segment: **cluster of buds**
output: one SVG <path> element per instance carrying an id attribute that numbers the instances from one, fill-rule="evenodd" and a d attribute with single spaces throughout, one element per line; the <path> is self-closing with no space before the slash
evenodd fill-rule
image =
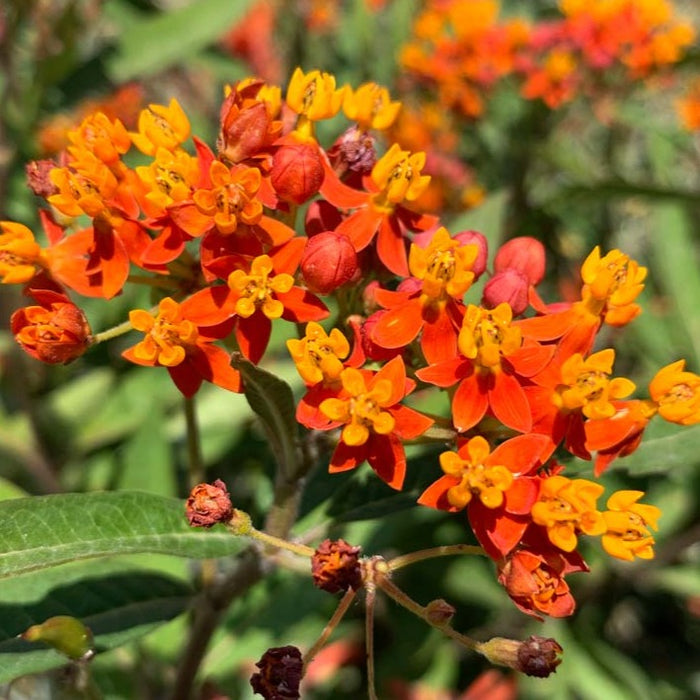
<path id="1" fill-rule="evenodd" d="M 68 135 L 69 146 L 52 167 L 37 167 L 47 205 L 41 216 L 48 243 L 41 248 L 31 231 L 17 223 L 1 222 L 0 269 L 5 283 L 21 283 L 39 305 L 18 310 L 11 323 L 18 341 L 33 357 L 48 362 L 65 362 L 118 333 L 135 330 L 144 334 L 122 357 L 135 364 L 166 369 L 183 396 L 194 397 L 204 380 L 233 392 L 245 391 L 245 382 L 226 348 L 234 344 L 249 363 L 262 362 L 274 323 L 306 324 L 304 333 L 286 343 L 306 387 L 295 414 L 300 425 L 339 436 L 328 469 L 340 475 L 366 462 L 391 489 L 402 490 L 408 469 L 404 441 L 448 443 L 419 504 L 453 513 L 465 510 L 472 532 L 498 569 L 498 578 L 518 607 L 533 616 L 572 614 L 575 605 L 564 576 L 589 568 L 577 550 L 581 536 L 599 536 L 606 553 L 621 559 L 652 558 L 659 509 L 643 503 L 639 491 L 617 491 L 599 508 L 604 486 L 593 479 L 568 478 L 554 454 L 559 449 L 593 463 L 596 478 L 618 457 L 633 453 L 654 416 L 682 425 L 700 422 L 700 379 L 679 360 L 660 370 L 650 385 L 648 399 L 629 399 L 635 385 L 624 377 L 613 378 L 614 349 L 592 350 L 601 327 L 623 327 L 641 313 L 637 301 L 647 270 L 620 251 L 593 250 L 582 265 L 579 299 L 548 305 L 536 292 L 545 270 L 544 247 L 532 238 L 510 240 L 496 252 L 493 273 L 488 272 L 487 239 L 476 231 L 450 233 L 437 216 L 419 210 L 415 203 L 430 183 L 423 152 L 411 153 L 395 143 L 377 146 L 399 111 L 385 89 L 375 84 L 339 87 L 331 74 L 295 70 L 283 99 L 280 87 L 252 78 L 229 86 L 222 104 L 219 136 L 213 147 L 190 135 L 189 119 L 176 100 L 142 110 L 134 133 L 101 112 L 90 116 Z M 147 284 L 162 293 L 155 309 L 132 309 L 123 325 L 94 335 L 69 293 L 110 300 L 130 285 Z M 192 524 L 207 526 L 233 516 L 217 484 L 194 495 L 189 512 Z M 449 414 L 428 416 L 409 404 L 417 392 L 449 391 Z M 316 123 L 343 113 L 353 123 L 326 149 L 316 137 Z M 356 587 L 355 573 L 345 567 L 346 554 L 335 554 L 315 572 L 322 583 L 331 564 L 346 573 L 345 584 Z M 482 299 L 468 299 L 475 280 L 488 275 Z M 124 158 L 135 147 L 147 161 L 131 169 Z M 332 328 L 321 327 L 331 308 L 339 310 Z"/>

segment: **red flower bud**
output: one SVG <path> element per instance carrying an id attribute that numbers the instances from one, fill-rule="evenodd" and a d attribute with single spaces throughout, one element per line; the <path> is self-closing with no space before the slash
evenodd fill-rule
<path id="1" fill-rule="evenodd" d="M 509 269 L 515 269 L 525 276 L 529 284 L 536 285 L 544 278 L 546 257 L 544 246 L 537 240 L 531 237 L 524 236 L 511 239 L 501 246 L 494 259 L 494 269 L 496 273 Z"/>
<path id="2" fill-rule="evenodd" d="M 186 515 L 190 525 L 194 527 L 204 527 L 208 528 L 218 523 L 228 523 L 233 516 L 233 510 L 231 500 L 225 484 L 222 480 L 218 479 L 213 484 L 201 483 L 193 488 L 186 502 Z"/>
<path id="3" fill-rule="evenodd" d="M 357 255 L 351 241 L 346 235 L 337 233 L 333 231 L 326 231 L 316 235 L 308 240 L 304 249 L 300 265 L 307 286 L 313 293 L 328 294 L 352 279 L 357 269 Z"/>
<path id="4" fill-rule="evenodd" d="M 528 296 L 529 284 L 527 278 L 517 270 L 508 268 L 495 274 L 486 284 L 483 291 L 482 300 L 483 305 L 488 308 L 494 308 L 504 301 L 512 307 L 514 317 L 520 314 L 528 307 Z"/>
<path id="5" fill-rule="evenodd" d="M 475 275 L 475 279 L 479 278 L 486 268 L 488 255 L 488 242 L 486 238 L 482 233 L 472 230 L 467 230 L 454 235 L 453 238 L 458 241 L 463 245 L 467 244 L 476 245 L 479 250 L 477 257 L 471 269 Z"/>
<path id="6" fill-rule="evenodd" d="M 285 201 L 297 204 L 302 204 L 317 193 L 323 181 L 324 172 L 318 147 L 315 143 L 300 143 L 280 146 L 273 157 L 270 174 L 273 187 L 280 198 Z"/>
<path id="7" fill-rule="evenodd" d="M 230 162 L 237 163 L 255 156 L 271 146 L 281 132 L 281 122 L 271 118 L 266 102 L 256 99 L 260 89 L 264 84 L 261 80 L 244 83 L 236 83 L 222 103 L 220 114 L 220 122 L 221 126 L 217 143 L 219 155 Z"/>
<path id="8" fill-rule="evenodd" d="M 83 312 L 64 294 L 44 289 L 35 289 L 28 293 L 41 305 L 25 307 L 16 311 L 11 318 L 11 329 L 17 341 L 27 353 L 36 359 L 51 364 L 67 363 L 82 355 L 90 344 L 91 329 Z"/>

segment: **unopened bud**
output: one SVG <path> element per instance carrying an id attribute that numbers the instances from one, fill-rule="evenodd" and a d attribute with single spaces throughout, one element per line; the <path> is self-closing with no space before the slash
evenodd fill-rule
<path id="1" fill-rule="evenodd" d="M 78 307 L 64 294 L 44 289 L 31 290 L 30 294 L 41 305 L 25 307 L 14 312 L 11 318 L 11 329 L 17 341 L 26 352 L 36 359 L 49 364 L 64 364 L 72 361 L 83 354 L 89 346 L 91 339 L 91 330 L 83 311 Z"/>
<path id="2" fill-rule="evenodd" d="M 42 642 L 52 647 L 65 656 L 73 660 L 89 660 L 94 654 L 93 637 L 89 628 L 76 618 L 64 615 L 51 617 L 40 624 L 33 625 L 20 635 L 22 639 L 32 642 Z"/>
<path id="3" fill-rule="evenodd" d="M 491 663 L 509 667 L 530 676 L 545 678 L 555 671 L 561 660 L 560 656 L 563 651 L 562 647 L 552 638 L 545 638 L 537 635 L 533 635 L 523 641 L 497 637 L 476 645 L 475 650 L 487 658 Z"/>
<path id="4" fill-rule="evenodd" d="M 497 273 L 507 269 L 517 270 L 527 278 L 529 284 L 535 286 L 544 279 L 546 256 L 544 246 L 537 239 L 526 236 L 511 239 L 501 246 L 494 259 L 494 271 Z"/>
<path id="5" fill-rule="evenodd" d="M 529 303 L 529 284 L 527 278 L 517 270 L 509 268 L 494 274 L 484 287 L 482 298 L 483 305 L 487 308 L 492 309 L 505 302 L 511 306 L 514 316 L 517 316 L 525 311 Z"/>
<path id="6" fill-rule="evenodd" d="M 186 502 L 186 516 L 191 526 L 208 528 L 218 523 L 226 523 L 230 521 L 233 514 L 233 510 L 229 493 L 225 484 L 222 480 L 218 479 L 213 484 L 201 483 L 193 488 Z"/>
<path id="7" fill-rule="evenodd" d="M 442 599 L 437 599 L 428 603 L 426 607 L 426 613 L 428 622 L 433 625 L 441 627 L 449 624 L 453 617 L 456 610 L 454 607 Z"/>
<path id="8" fill-rule="evenodd" d="M 486 238 L 482 233 L 472 230 L 467 230 L 456 234 L 452 237 L 463 245 L 476 245 L 479 251 L 475 260 L 470 269 L 474 274 L 476 280 L 486 269 L 488 254 L 488 242 Z"/>
<path id="9" fill-rule="evenodd" d="M 303 672 L 303 665 L 301 652 L 297 647 L 289 645 L 287 646 L 268 649 L 256 664 L 260 670 L 251 677 L 250 682 L 254 693 L 262 695 L 265 700 L 298 700 L 300 696 L 299 688 Z"/>
<path id="10" fill-rule="evenodd" d="M 336 593 L 342 591 L 346 591 L 351 588 L 357 591 L 362 585 L 362 577 L 359 556 L 362 549 L 358 546 L 352 546 L 341 539 L 334 541 L 326 539 L 317 548 L 311 560 L 313 581 L 315 586 L 330 593 Z"/>
<path id="11" fill-rule="evenodd" d="M 270 174 L 272 186 L 281 199 L 298 205 L 304 203 L 316 194 L 321 186 L 324 176 L 324 171 L 318 146 L 314 143 L 299 143 L 280 146 L 273 157 Z"/>
<path id="12" fill-rule="evenodd" d="M 328 294 L 352 279 L 357 269 L 357 254 L 350 240 L 346 235 L 330 231 L 325 231 L 314 236 L 307 241 L 302 257 L 300 265 L 307 286 L 313 292 L 324 294 Z"/>

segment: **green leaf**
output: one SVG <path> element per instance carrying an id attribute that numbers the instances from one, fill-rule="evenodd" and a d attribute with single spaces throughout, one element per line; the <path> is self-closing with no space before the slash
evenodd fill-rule
<path id="1" fill-rule="evenodd" d="M 174 65 L 181 65 L 198 52 L 218 39 L 241 18 L 250 4 L 250 0 L 198 0 L 181 8 L 155 15 L 136 15 L 132 12 L 124 12 L 119 4 L 107 3 L 106 10 L 112 21 L 121 24 L 120 41 L 114 54 L 106 61 L 106 70 L 109 77 L 117 83 L 152 75 Z"/>
<path id="2" fill-rule="evenodd" d="M 696 369 L 700 363 L 700 316 L 697 312 L 698 300 L 700 300 L 700 281 L 697 274 L 698 262 L 696 243 L 685 208 L 677 204 L 670 203 L 657 206 L 654 211 L 654 228 L 657 234 L 650 236 L 650 244 L 652 248 L 651 262 L 659 277 L 661 285 L 678 312 L 678 317 L 683 323 L 685 334 L 689 340 L 689 348 L 694 354 L 694 358 L 688 358 Z"/>
<path id="3" fill-rule="evenodd" d="M 64 494 L 12 500 L 0 503 L 0 578 L 9 577 L 78 560 L 117 554 L 148 552 L 198 558 L 210 558 L 234 554 L 243 548 L 245 541 L 222 529 L 205 531 L 189 527 L 184 514 L 183 501 L 134 491 L 84 494 Z"/>
<path id="4" fill-rule="evenodd" d="M 299 462 L 298 451 L 298 435 L 299 427 L 295 417 L 296 409 L 292 390 L 287 383 L 275 375 L 254 365 L 235 353 L 231 364 L 240 371 L 244 381 L 244 393 L 251 408 L 261 419 L 277 462 L 286 478 L 293 478 Z"/>
<path id="5" fill-rule="evenodd" d="M 189 603 L 193 590 L 184 582 L 156 572 L 128 566 L 121 559 L 96 562 L 79 562 L 32 573 L 4 581 L 0 591 L 0 682 L 5 682 L 22 675 L 39 672 L 65 665 L 67 658 L 54 650 L 17 639 L 17 635 L 33 625 L 39 624 L 56 615 L 70 615 L 82 621 L 93 633 L 95 649 L 99 652 L 122 645 L 147 633 L 184 611 Z"/>

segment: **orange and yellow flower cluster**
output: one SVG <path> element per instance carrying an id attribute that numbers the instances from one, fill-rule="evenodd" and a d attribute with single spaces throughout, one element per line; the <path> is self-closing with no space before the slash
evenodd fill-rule
<path id="1" fill-rule="evenodd" d="M 11 329 L 26 352 L 44 362 L 66 363 L 117 332 L 94 333 L 70 293 L 110 300 L 130 285 L 147 284 L 160 294 L 153 310 L 132 309 L 123 330 L 142 334 L 122 356 L 135 364 L 165 368 L 183 395 L 193 397 L 205 380 L 233 392 L 245 391 L 245 381 L 231 362 L 231 346 L 252 363 L 261 363 L 274 325 L 285 321 L 303 325 L 286 344 L 306 386 L 295 416 L 305 428 L 335 432 L 339 439 L 330 460 L 330 472 L 350 471 L 366 461 L 389 487 L 402 490 L 408 470 L 405 441 L 447 442 L 433 481 L 418 500 L 422 505 L 465 514 L 484 551 L 497 563 L 499 579 L 519 608 L 535 615 L 570 615 L 575 605 L 564 576 L 588 569 L 577 549 L 581 536 L 600 536 L 604 551 L 620 559 L 652 558 L 659 509 L 641 502 L 641 491 L 617 491 L 600 508 L 604 487 L 597 481 L 567 477 L 555 456 L 563 451 L 593 462 L 596 478 L 618 457 L 633 453 L 654 415 L 682 426 L 700 422 L 700 379 L 679 360 L 660 370 L 651 382 L 648 399 L 629 398 L 636 388 L 628 378 L 614 376 L 614 349 L 593 350 L 600 328 L 624 326 L 637 316 L 646 269 L 620 251 L 593 250 L 582 265 L 579 299 L 548 305 L 535 290 L 545 274 L 545 248 L 533 238 L 514 238 L 497 251 L 489 274 L 486 237 L 475 231 L 450 233 L 437 216 L 417 210 L 416 202 L 429 185 L 424 153 L 408 151 L 385 138 L 401 107 L 380 85 L 338 86 L 332 74 L 296 69 L 285 93 L 278 87 L 253 78 L 229 86 L 222 103 L 218 138 L 213 147 L 192 134 L 188 117 L 177 102 L 150 105 L 141 112 L 135 132 L 101 112 L 88 116 L 70 135 L 61 160 L 36 165 L 33 185 L 49 205 L 41 213 L 46 245 L 21 223 L 0 222 L 0 273 L 4 284 L 22 284 L 36 303 L 14 312 Z M 418 393 L 442 392 L 448 397 L 449 414 L 429 417 L 411 405 Z M 349 123 L 327 148 L 318 141 L 316 123 L 342 113 Z M 484 22 L 460 29 L 469 35 L 494 23 L 483 1 Z M 472 298 L 474 281 L 488 274 L 481 298 Z M 331 307 L 338 310 L 332 328 L 321 326 Z M 131 168 L 125 157 L 138 150 L 142 164 Z"/>
<path id="2" fill-rule="evenodd" d="M 694 31 L 691 25 L 675 16 L 672 4 L 666 0 L 559 0 L 560 18 L 533 23 L 521 18 L 499 19 L 499 3 L 495 0 L 432 0 L 414 22 L 414 38 L 403 47 L 402 60 L 404 67 L 418 79 L 436 85 L 439 103 L 472 118 L 481 116 L 495 84 L 512 76 L 519 82 L 521 95 L 527 99 L 540 99 L 552 110 L 580 95 L 594 95 L 614 87 L 611 81 L 637 81 L 662 68 L 678 62 L 694 39 Z"/>

